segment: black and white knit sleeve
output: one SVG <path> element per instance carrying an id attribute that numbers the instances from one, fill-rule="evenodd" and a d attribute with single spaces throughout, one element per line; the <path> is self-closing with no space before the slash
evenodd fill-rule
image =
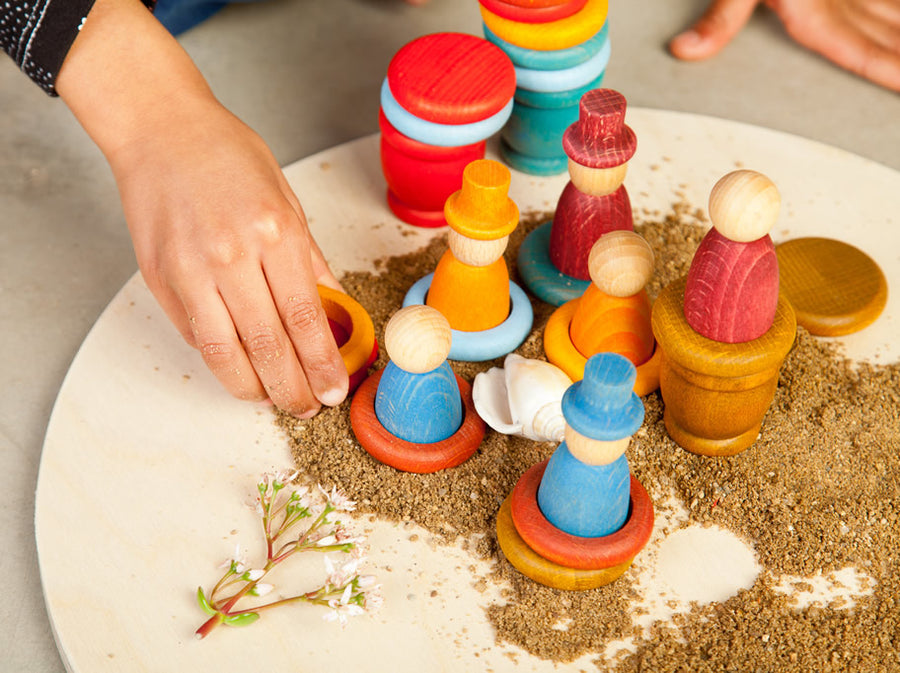
<path id="1" fill-rule="evenodd" d="M 51 95 L 56 95 L 55 82 L 57 74 L 89 11 L 95 0 L 0 0 L 0 47 L 10 55 L 24 73 Z M 144 2 L 151 6 L 153 2 Z"/>

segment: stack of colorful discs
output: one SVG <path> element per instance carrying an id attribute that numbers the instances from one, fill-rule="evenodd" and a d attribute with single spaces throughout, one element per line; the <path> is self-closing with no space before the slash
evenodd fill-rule
<path id="1" fill-rule="evenodd" d="M 535 175 L 554 175 L 566 171 L 567 159 L 562 147 L 562 136 L 567 127 L 578 119 L 578 102 L 584 93 L 601 86 L 610 54 L 607 24 L 608 0 L 479 0 L 486 38 L 505 52 L 514 64 L 516 73 L 515 102 L 511 117 L 502 130 L 501 153 L 507 163 L 518 170 Z"/>
<path id="2" fill-rule="evenodd" d="M 380 117 L 382 166 L 388 186 L 388 203 L 395 215 L 407 223 L 425 227 L 446 225 L 443 212 L 446 199 L 461 187 L 463 169 L 471 162 L 484 157 L 486 139 L 500 130 L 511 116 L 515 87 L 515 70 L 511 61 L 500 48 L 479 37 L 457 33 L 437 33 L 420 37 L 401 48 L 391 61 L 381 92 L 381 112 Z"/>

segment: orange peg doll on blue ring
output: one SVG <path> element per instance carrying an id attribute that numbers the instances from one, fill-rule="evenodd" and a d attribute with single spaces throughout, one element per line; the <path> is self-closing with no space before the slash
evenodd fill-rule
<path id="1" fill-rule="evenodd" d="M 479 159 L 469 164 L 463 172 L 462 188 L 447 199 L 443 210 L 450 229 L 448 239 L 449 249 L 444 253 L 434 272 L 417 281 L 409 290 L 404 300 L 404 305 L 426 304 L 440 311 L 447 319 L 453 331 L 449 359 L 464 361 L 485 361 L 508 354 L 520 345 L 531 331 L 533 316 L 530 300 L 521 288 L 509 279 L 509 271 L 503 256 L 510 234 L 518 224 L 519 214 L 517 206 L 508 196 L 511 175 L 508 169 L 497 161 Z"/>

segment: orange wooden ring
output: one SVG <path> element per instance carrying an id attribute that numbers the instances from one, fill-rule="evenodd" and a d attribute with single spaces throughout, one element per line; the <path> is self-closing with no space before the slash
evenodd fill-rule
<path id="1" fill-rule="evenodd" d="M 543 338 L 544 351 L 548 360 L 561 369 L 575 382 L 584 379 L 584 370 L 587 360 L 575 347 L 570 337 L 569 328 L 579 300 L 576 298 L 565 303 L 552 313 L 545 327 Z M 636 367 L 637 374 L 633 390 L 638 396 L 643 396 L 658 389 L 662 355 L 662 351 L 657 344 L 650 358 Z"/>
<path id="2" fill-rule="evenodd" d="M 461 464 L 475 453 L 485 434 L 486 426 L 475 410 L 470 384 L 456 374 L 464 407 L 463 423 L 457 432 L 443 441 L 431 443 L 415 443 L 406 441 L 393 435 L 385 429 L 375 414 L 374 404 L 377 388 L 384 370 L 379 370 L 366 379 L 358 389 L 351 402 L 350 419 L 353 432 L 364 449 L 376 459 L 401 471 L 420 473 L 430 473 Z"/>
<path id="3" fill-rule="evenodd" d="M 613 567 L 594 570 L 582 570 L 566 567 L 552 562 L 542 557 L 529 547 L 520 536 L 514 525 L 511 513 L 510 496 L 503 501 L 497 516 L 496 529 L 499 546 L 507 560 L 521 573 L 536 582 L 556 589 L 578 591 L 593 589 L 608 584 L 617 579 L 631 566 L 632 558 Z"/>
<path id="4" fill-rule="evenodd" d="M 377 347 L 374 326 L 370 316 L 359 303 L 347 294 L 326 286 L 317 285 L 318 292 L 327 317 L 340 325 L 348 334 L 348 340 L 338 348 L 348 373 L 352 375 L 365 368 L 374 361 L 373 354 L 377 357 Z"/>
<path id="5" fill-rule="evenodd" d="M 517 46 L 538 51 L 546 51 L 566 49 L 585 42 L 602 29 L 607 17 L 608 9 L 608 0 L 588 0 L 583 9 L 565 18 L 542 23 L 524 23 L 507 19 L 492 12 L 482 5 L 479 6 L 483 21 L 490 31 L 503 40 Z"/>
<path id="6" fill-rule="evenodd" d="M 648 494 L 640 482 L 632 475 L 630 480 L 631 494 L 631 504 L 629 516 L 622 528 L 607 536 L 593 538 L 574 536 L 558 529 L 549 522 L 540 511 L 537 500 L 537 490 L 549 459 L 530 467 L 518 481 L 510 497 L 511 513 L 517 531 L 527 545 L 543 558 L 566 567 L 587 570 L 596 570 L 619 565 L 633 558 L 642 549 L 649 539 L 653 529 L 654 515 L 653 506 Z"/>

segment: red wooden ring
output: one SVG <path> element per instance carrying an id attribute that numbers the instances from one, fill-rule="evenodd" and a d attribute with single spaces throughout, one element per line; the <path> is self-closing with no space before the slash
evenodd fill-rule
<path id="1" fill-rule="evenodd" d="M 537 490 L 549 459 L 530 467 L 518 481 L 511 495 L 511 512 L 516 529 L 527 545 L 545 559 L 567 567 L 587 570 L 607 568 L 621 564 L 634 557 L 647 542 L 652 532 L 654 519 L 653 506 L 648 494 L 638 480 L 631 476 L 631 506 L 629 516 L 622 528 L 607 536 L 593 538 L 574 536 L 557 529 L 542 515 L 537 502 Z"/>
<path id="2" fill-rule="evenodd" d="M 499 0 L 504 3 L 515 6 L 531 8 L 546 7 L 561 5 L 563 5 L 572 0 Z"/>
<path id="3" fill-rule="evenodd" d="M 541 5 L 537 4 L 521 4 L 510 2 L 506 0 L 479 0 L 480 4 L 493 13 L 507 19 L 524 23 L 543 23 L 566 18 L 583 9 L 588 0 L 564 0 L 558 3 Z"/>
<path id="4" fill-rule="evenodd" d="M 367 452 L 381 462 L 403 471 L 418 473 L 430 473 L 461 464 L 475 453 L 485 434 L 486 426 L 475 410 L 470 384 L 456 374 L 464 406 L 464 416 L 462 424 L 458 431 L 445 440 L 433 443 L 414 443 L 403 440 L 389 433 L 379 421 L 375 413 L 374 404 L 377 387 L 384 370 L 379 370 L 365 380 L 354 395 L 350 409 L 351 426 L 357 439 Z"/>
<path id="5" fill-rule="evenodd" d="M 616 566 L 595 570 L 574 569 L 559 565 L 541 557 L 524 542 L 516 529 L 511 517 L 510 496 L 503 501 L 497 516 L 496 528 L 498 543 L 505 557 L 522 574 L 543 585 L 562 590 L 583 591 L 606 585 L 618 579 L 631 566 L 631 559 Z"/>

